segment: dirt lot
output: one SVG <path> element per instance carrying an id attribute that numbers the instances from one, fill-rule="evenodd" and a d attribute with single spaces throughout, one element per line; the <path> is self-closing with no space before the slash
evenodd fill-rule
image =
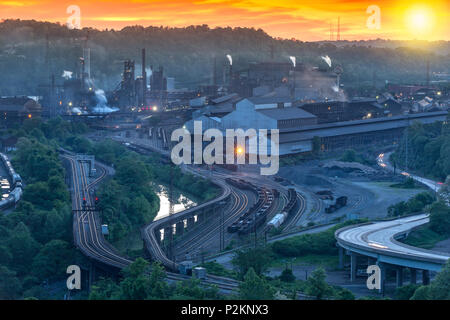
<path id="1" fill-rule="evenodd" d="M 322 168 L 320 161 L 310 161 L 300 165 L 280 168 L 279 176 L 289 180 L 294 183 L 299 191 L 302 190 L 306 193 L 311 202 L 316 201 L 316 209 L 313 204 L 309 210 L 307 219 L 301 219 L 299 223 L 304 224 L 308 222 L 322 223 L 329 222 L 339 217 L 350 218 L 362 217 L 372 219 L 385 217 L 387 214 L 387 208 L 391 205 L 402 201 L 406 201 L 416 194 L 426 190 L 421 188 L 413 189 L 402 189 L 389 186 L 402 180 L 403 178 L 399 176 L 395 177 L 390 173 L 375 168 L 377 172 L 374 174 L 366 174 L 355 171 L 351 172 L 338 169 Z M 331 190 L 335 199 L 340 196 L 348 196 L 347 206 L 329 214 L 325 214 L 325 208 L 330 205 L 333 201 L 319 199 L 315 193 L 324 190 Z"/>

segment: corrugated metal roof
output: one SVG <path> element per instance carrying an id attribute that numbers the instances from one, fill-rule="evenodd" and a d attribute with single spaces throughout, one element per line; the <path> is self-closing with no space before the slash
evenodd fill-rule
<path id="1" fill-rule="evenodd" d="M 280 143 L 284 143 L 311 139 L 315 136 L 322 137 L 328 137 L 346 135 L 369 132 L 380 131 L 405 127 L 409 124 L 406 116 L 397 116 L 395 117 L 383 118 L 363 120 L 333 123 L 321 125 L 306 126 L 301 128 L 294 129 L 280 130 Z M 419 120 L 424 123 L 432 123 L 436 121 L 444 121 L 448 112 L 430 112 L 428 113 L 424 113 L 412 115 L 409 116 L 409 121 Z"/>
<path id="2" fill-rule="evenodd" d="M 284 103 L 291 102 L 291 98 L 289 97 L 281 97 L 273 96 L 271 97 L 251 97 L 247 98 L 249 101 L 256 105 L 265 104 Z"/>
<path id="3" fill-rule="evenodd" d="M 302 109 L 295 107 L 289 107 L 285 108 L 263 109 L 257 110 L 255 110 L 271 118 L 278 120 L 286 120 L 304 118 L 316 118 L 316 116 Z"/>
<path id="4" fill-rule="evenodd" d="M 214 104 L 218 104 L 229 100 L 235 99 L 240 97 L 239 96 L 237 93 L 233 93 L 231 94 L 230 94 L 220 97 L 217 98 L 210 101 Z"/>

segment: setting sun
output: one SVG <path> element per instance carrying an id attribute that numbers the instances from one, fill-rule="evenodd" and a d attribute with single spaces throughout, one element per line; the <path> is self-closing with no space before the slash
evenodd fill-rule
<path id="1" fill-rule="evenodd" d="M 434 24 L 434 16 L 433 11 L 429 8 L 425 6 L 415 6 L 407 11 L 406 18 L 408 27 L 411 32 L 415 34 L 425 35 L 430 33 L 432 31 Z"/>

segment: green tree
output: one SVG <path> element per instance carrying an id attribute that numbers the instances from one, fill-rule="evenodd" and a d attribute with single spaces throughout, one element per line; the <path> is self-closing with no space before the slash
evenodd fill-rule
<path id="1" fill-rule="evenodd" d="M 11 237 L 8 241 L 8 246 L 13 257 L 12 264 L 15 270 L 20 274 L 26 274 L 29 270 L 29 266 L 31 265 L 33 258 L 39 250 L 40 246 L 33 238 L 30 233 L 26 225 L 20 222 L 14 230 Z"/>
<path id="2" fill-rule="evenodd" d="M 20 281 L 16 276 L 16 273 L 10 270 L 6 267 L 0 265 L 0 300 L 17 299 L 20 295 L 22 289 Z"/>
<path id="3" fill-rule="evenodd" d="M 442 200 L 433 204 L 430 209 L 430 228 L 434 231 L 442 235 L 446 235 L 450 234 L 450 209 Z"/>
<path id="4" fill-rule="evenodd" d="M 258 275 L 260 275 L 265 272 L 271 261 L 271 254 L 268 248 L 259 247 L 254 249 L 250 248 L 251 249 L 241 250 L 237 251 L 232 261 L 233 264 L 238 267 L 241 277 L 247 274 L 250 268 Z"/>
<path id="5" fill-rule="evenodd" d="M 435 279 L 431 282 L 430 287 L 429 293 L 432 300 L 450 300 L 450 261 L 447 262 L 443 269 L 436 275 Z"/>
<path id="6" fill-rule="evenodd" d="M 275 293 L 275 289 L 270 286 L 266 281 L 258 276 L 252 267 L 250 267 L 244 277 L 244 281 L 239 285 L 240 298 L 244 300 L 268 300 L 273 299 Z"/>
<path id="7" fill-rule="evenodd" d="M 318 268 L 312 272 L 311 276 L 307 279 L 306 284 L 306 288 L 305 293 L 308 295 L 313 296 L 317 299 L 320 300 L 332 294 L 332 289 L 325 280 L 326 276 L 325 270 L 322 268 Z"/>
<path id="8" fill-rule="evenodd" d="M 280 280 L 286 282 L 294 282 L 296 279 L 292 271 L 292 269 L 285 268 L 280 276 Z"/>
<path id="9" fill-rule="evenodd" d="M 395 298 L 398 300 L 407 300 L 411 299 L 415 292 L 419 286 L 420 285 L 414 284 L 410 284 L 403 286 L 396 289 L 395 294 Z"/>
<path id="10" fill-rule="evenodd" d="M 121 295 L 120 294 L 121 299 L 130 300 L 145 300 L 148 296 L 148 291 L 150 287 L 150 281 L 148 277 L 145 273 L 148 269 L 148 262 L 141 258 L 138 258 L 124 270 L 125 279 L 120 283 Z"/>
<path id="11" fill-rule="evenodd" d="M 119 299 L 120 295 L 120 288 L 112 279 L 108 278 L 102 278 L 94 284 L 91 289 L 89 296 L 89 300 L 114 300 Z"/>
<path id="12" fill-rule="evenodd" d="M 421 287 L 417 288 L 410 300 L 430 300 L 429 286 L 419 286 Z"/>
<path id="13" fill-rule="evenodd" d="M 60 240 L 52 240 L 42 247 L 38 254 L 34 257 L 32 265 L 32 270 L 34 275 L 41 279 L 45 279 L 52 280 L 64 277 L 67 266 L 71 265 L 71 261 L 73 258 L 73 252 L 67 242 Z"/>
<path id="14" fill-rule="evenodd" d="M 345 288 L 341 288 L 335 295 L 335 299 L 340 300 L 355 300 L 355 297 L 353 293 L 349 290 Z"/>

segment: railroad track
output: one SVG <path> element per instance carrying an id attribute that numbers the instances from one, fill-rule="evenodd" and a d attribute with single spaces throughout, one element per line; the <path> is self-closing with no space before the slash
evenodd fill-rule
<path id="1" fill-rule="evenodd" d="M 298 192 L 296 192 L 297 201 L 299 202 L 299 208 L 286 224 L 283 229 L 283 231 L 287 231 L 295 227 L 297 223 L 304 213 L 306 208 L 306 201 L 303 195 L 302 195 Z"/>
<path id="2" fill-rule="evenodd" d="M 221 195 L 214 199 L 202 204 L 177 213 L 173 215 L 154 221 L 142 229 L 141 232 L 146 248 L 155 260 L 159 261 L 167 268 L 173 270 L 178 270 L 179 264 L 175 261 L 169 259 L 164 251 L 160 246 L 160 242 L 155 233 L 164 227 L 161 227 L 167 223 L 172 224 L 169 220 L 175 218 L 178 220 L 182 219 L 186 216 L 190 216 L 196 211 L 207 208 L 220 202 L 227 199 L 231 194 L 231 189 L 222 179 L 217 179 L 212 182 L 218 186 L 222 191 Z M 200 175 L 202 174 L 194 173 Z"/>
<path id="3" fill-rule="evenodd" d="M 91 212 L 83 211 L 83 197 L 88 205 L 92 205 L 92 199 L 90 190 L 103 180 L 107 175 L 107 169 L 98 163 L 97 163 L 101 170 L 100 176 L 93 181 L 89 183 L 85 173 L 85 168 L 75 160 L 73 153 L 62 155 L 62 157 L 69 161 L 71 167 L 73 188 L 72 197 L 72 206 L 75 211 L 73 224 L 74 240 L 76 246 L 81 250 L 83 254 L 90 258 L 106 265 L 121 269 L 125 268 L 133 262 L 130 258 L 121 256 L 104 238 L 101 232 L 101 227 L 100 218 Z M 239 286 L 239 282 L 233 279 L 208 275 L 206 279 L 202 280 L 202 285 L 215 285 L 220 289 L 228 292 L 236 290 Z M 181 281 L 189 279 L 190 277 L 170 272 L 166 272 L 166 279 L 174 281 Z"/>
<path id="4" fill-rule="evenodd" d="M 177 246 L 177 250 L 182 251 L 182 253 L 186 253 L 192 250 L 200 244 L 204 245 L 210 243 L 213 239 L 218 233 L 222 227 L 221 223 L 219 224 L 212 224 L 208 229 L 204 229 L 201 235 L 191 238 L 190 240 L 184 241 Z M 236 218 L 240 216 L 242 212 L 246 209 L 249 203 L 248 196 L 244 193 L 239 194 L 235 192 L 234 188 L 231 188 L 231 195 L 235 200 L 232 207 L 229 211 L 232 214 L 224 218 L 224 228 L 231 222 L 233 222 Z"/>

